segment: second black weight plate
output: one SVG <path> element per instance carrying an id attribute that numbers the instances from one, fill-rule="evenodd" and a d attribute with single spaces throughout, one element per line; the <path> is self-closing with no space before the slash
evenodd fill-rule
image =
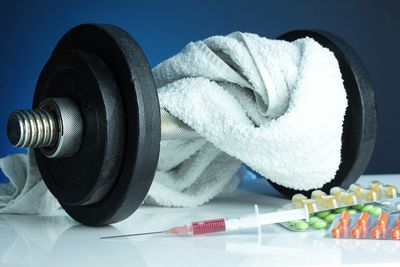
<path id="1" fill-rule="evenodd" d="M 341 186 L 346 189 L 359 178 L 365 170 L 368 164 L 374 149 L 377 127 L 377 119 L 374 92 L 367 72 L 360 59 L 351 47 L 340 38 L 332 33 L 323 31 L 301 30 L 297 30 L 283 34 L 277 38 L 288 41 L 293 41 L 301 38 L 310 37 L 333 52 L 338 61 L 348 99 L 348 106 L 345 114 L 342 137 L 341 163 L 337 172 L 333 180 L 322 187 L 322 190 L 329 193 L 329 189 L 334 186 Z M 286 196 L 290 197 L 297 193 L 301 193 L 310 196 L 312 190 L 308 191 L 299 191 L 284 187 L 270 181 L 275 188 Z"/>
<path id="2" fill-rule="evenodd" d="M 160 114 L 158 98 L 152 74 L 146 58 L 140 47 L 128 33 L 116 26 L 97 24 L 84 24 L 76 27 L 67 32 L 59 42 L 54 50 L 52 57 L 58 54 L 70 50 L 94 55 L 103 61 L 112 74 L 118 88 L 123 112 L 123 126 L 124 130 L 122 155 L 115 180 L 102 198 L 90 204 L 72 205 L 60 202 L 68 214 L 81 223 L 94 226 L 103 225 L 119 222 L 131 215 L 141 204 L 147 194 L 153 180 L 158 161 L 160 141 Z M 88 153 L 86 159 L 79 164 L 88 164 L 96 155 Z M 84 183 L 85 175 L 79 178 Z"/>

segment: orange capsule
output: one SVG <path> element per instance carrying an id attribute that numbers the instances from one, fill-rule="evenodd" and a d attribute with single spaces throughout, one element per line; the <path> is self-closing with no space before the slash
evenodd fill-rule
<path id="1" fill-rule="evenodd" d="M 343 212 L 342 213 L 340 219 L 340 224 L 344 226 L 348 226 L 349 224 L 350 215 L 349 211 L 345 211 Z"/>
<path id="2" fill-rule="evenodd" d="M 332 236 L 335 238 L 340 238 L 342 234 L 343 226 L 342 224 L 338 224 L 337 226 L 332 229 Z"/>
<path id="3" fill-rule="evenodd" d="M 359 218 L 357 223 L 359 224 L 357 225 L 366 226 L 367 226 L 368 222 L 369 216 L 367 212 L 362 212 Z"/>
<path id="4" fill-rule="evenodd" d="M 387 224 L 388 218 L 388 217 L 387 213 L 383 212 L 382 212 L 377 221 L 376 225 L 377 227 L 381 227 L 385 228 Z"/>
<path id="5" fill-rule="evenodd" d="M 359 225 L 361 224 L 358 225 L 352 229 L 351 233 L 352 233 L 353 238 L 360 238 L 363 230 L 363 225 Z"/>
<path id="6" fill-rule="evenodd" d="M 400 228 L 398 227 L 396 227 L 392 229 L 391 233 L 391 237 L 394 239 L 400 239 Z"/>
<path id="7" fill-rule="evenodd" d="M 371 237 L 375 239 L 378 239 L 382 237 L 383 229 L 381 227 L 378 226 L 374 227 L 371 231 Z"/>

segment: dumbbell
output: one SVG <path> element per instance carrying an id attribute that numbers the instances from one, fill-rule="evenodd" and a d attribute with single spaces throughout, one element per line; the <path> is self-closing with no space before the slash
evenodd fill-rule
<path id="1" fill-rule="evenodd" d="M 37 83 L 31 110 L 19 110 L 10 114 L 7 125 L 8 140 L 15 146 L 32 148 L 40 172 L 46 185 L 68 214 L 83 224 L 95 226 L 119 222 L 131 215 L 142 203 L 148 192 L 154 177 L 158 160 L 161 140 L 202 138 L 192 129 L 160 107 L 155 84 L 147 59 L 138 44 L 127 32 L 116 26 L 99 24 L 81 24 L 68 31 L 59 41 L 42 71 Z M 373 150 L 376 134 L 376 112 L 374 94 L 367 73 L 360 60 L 351 48 L 338 37 L 328 32 L 304 30 L 297 30 L 282 35 L 277 38 L 290 41 L 309 36 L 333 52 L 338 60 L 348 98 L 348 106 L 345 116 L 342 138 L 341 164 L 334 179 L 326 187 L 335 185 L 347 186 L 355 181 L 365 170 Z M 280 191 L 288 196 L 298 192 L 272 183 Z"/>

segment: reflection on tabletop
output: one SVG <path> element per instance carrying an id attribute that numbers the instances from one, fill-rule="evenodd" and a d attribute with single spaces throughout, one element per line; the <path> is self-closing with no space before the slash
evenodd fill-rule
<path id="1" fill-rule="evenodd" d="M 392 265 L 399 261 L 400 242 L 379 240 L 345 240 L 325 238 L 325 231 L 291 232 L 278 225 L 263 226 L 261 235 L 254 229 L 232 233 L 190 237 L 157 235 L 101 240 L 100 237 L 159 230 L 201 219 L 237 216 L 254 212 L 253 206 L 256 202 L 263 212 L 273 211 L 283 204 L 289 201 L 285 199 L 240 191 L 231 196 L 221 197 L 203 206 L 195 208 L 163 208 L 151 206 L 143 206 L 128 219 L 112 226 L 96 228 L 79 225 L 62 211 L 52 216 L 0 215 L 0 266 L 102 266 L 189 266 L 229 266 L 265 266 L 332 265 L 360 263 L 375 263 L 380 266 L 386 263 Z"/>

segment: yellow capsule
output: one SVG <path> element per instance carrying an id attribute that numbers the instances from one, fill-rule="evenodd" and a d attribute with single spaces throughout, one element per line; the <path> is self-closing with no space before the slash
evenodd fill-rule
<path id="1" fill-rule="evenodd" d="M 323 201 L 322 197 L 327 195 L 326 194 L 326 193 L 321 190 L 314 190 L 313 192 L 312 190 L 311 197 L 313 199 L 315 199 L 318 205 L 323 203 Z"/>
<path id="2" fill-rule="evenodd" d="M 371 181 L 369 185 L 369 188 L 373 191 L 377 193 L 379 197 L 379 195 L 382 189 L 382 184 L 378 181 L 374 180 L 376 181 Z"/>
<path id="3" fill-rule="evenodd" d="M 315 199 L 306 199 L 308 200 L 304 200 L 304 204 L 305 204 L 307 208 L 309 213 L 314 213 L 318 211 L 317 204 Z"/>
<path id="4" fill-rule="evenodd" d="M 362 190 L 365 188 L 361 185 L 356 183 L 354 183 L 350 185 L 349 190 L 353 192 L 354 192 L 357 197 L 361 197 L 362 195 Z"/>
<path id="5" fill-rule="evenodd" d="M 356 193 L 350 192 L 343 192 L 341 195 L 340 202 L 347 206 L 348 205 L 354 205 L 358 203 L 357 198 L 355 194 Z"/>
<path id="6" fill-rule="evenodd" d="M 385 197 L 388 198 L 393 198 L 397 197 L 397 193 L 398 191 L 396 187 L 392 185 L 384 185 L 382 186 L 382 190 L 383 192 Z"/>
<path id="7" fill-rule="evenodd" d="M 341 194 L 346 191 L 342 188 L 337 186 L 334 187 L 333 186 L 330 190 L 330 194 L 336 197 L 336 198 L 340 198 Z"/>
<path id="8" fill-rule="evenodd" d="M 377 192 L 369 189 L 366 189 L 362 190 L 362 198 L 367 201 L 370 202 L 376 201 L 378 200 L 378 196 Z"/>
<path id="9" fill-rule="evenodd" d="M 307 197 L 302 194 L 295 194 L 294 196 L 293 194 L 292 201 L 292 206 L 295 208 L 300 208 L 304 207 L 304 201 L 307 200 Z"/>
<path id="10" fill-rule="evenodd" d="M 338 206 L 337 200 L 335 196 L 331 195 L 327 195 L 322 197 L 324 201 L 324 205 L 325 207 L 330 209 L 335 208 L 339 207 Z"/>

